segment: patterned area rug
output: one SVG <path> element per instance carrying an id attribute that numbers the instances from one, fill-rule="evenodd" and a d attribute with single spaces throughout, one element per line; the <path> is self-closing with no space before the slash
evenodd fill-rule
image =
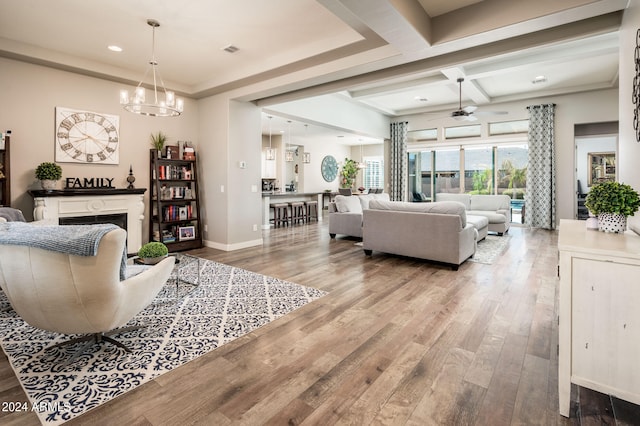
<path id="1" fill-rule="evenodd" d="M 476 252 L 474 256 L 468 260 L 470 261 L 485 264 L 493 264 L 505 250 L 508 245 L 510 239 L 510 235 L 497 236 L 490 233 L 487 237 L 478 243 Z"/>
<path id="2" fill-rule="evenodd" d="M 190 261 L 181 261 L 172 276 L 152 305 L 135 317 L 128 325 L 148 324 L 146 328 L 113 336 L 133 351 L 128 354 L 122 349 L 110 344 L 94 345 L 75 362 L 65 368 L 59 367 L 79 345 L 74 345 L 44 351 L 48 347 L 70 337 L 36 329 L 26 324 L 10 307 L 4 294 L 0 291 L 0 342 L 21 384 L 31 401 L 30 406 L 14 407 L 20 410 L 36 411 L 43 424 L 50 425 L 60 424 L 81 414 L 280 317 L 326 294 L 322 291 L 207 260 L 192 257 Z M 178 267 L 182 283 L 176 290 L 175 281 Z"/>

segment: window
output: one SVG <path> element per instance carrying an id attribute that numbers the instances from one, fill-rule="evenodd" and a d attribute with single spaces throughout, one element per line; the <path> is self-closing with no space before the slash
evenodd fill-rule
<path id="1" fill-rule="evenodd" d="M 494 183 L 493 150 L 491 147 L 468 147 L 463 150 L 464 154 L 464 192 L 474 194 L 493 194 Z"/>
<path id="2" fill-rule="evenodd" d="M 418 201 L 428 201 L 432 199 L 432 159 L 433 151 L 409 152 L 409 200 Z"/>
<path id="3" fill-rule="evenodd" d="M 364 157 L 364 162 L 366 166 L 364 170 L 363 179 L 363 186 L 366 188 L 384 188 L 384 164 L 383 157 Z"/>
<path id="4" fill-rule="evenodd" d="M 528 160 L 528 147 L 526 143 L 516 143 L 512 145 L 495 145 L 458 147 L 409 152 L 409 200 L 417 201 L 434 200 L 434 192 L 436 202 L 438 193 L 505 194 L 512 198 L 512 220 L 518 223 L 526 192 L 526 172 Z M 427 197 L 416 197 L 422 193 Z"/>
<path id="5" fill-rule="evenodd" d="M 450 193 L 460 193 L 460 149 L 448 150 L 435 150 L 435 190 L 436 194 L 441 192 Z"/>

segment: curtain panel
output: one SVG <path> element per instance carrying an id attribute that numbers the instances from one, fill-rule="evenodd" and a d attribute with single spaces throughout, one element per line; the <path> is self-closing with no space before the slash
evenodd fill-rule
<path id="1" fill-rule="evenodd" d="M 407 138 L 408 122 L 397 122 L 390 124 L 390 199 L 394 201 L 405 201 L 408 184 L 408 170 L 407 147 Z"/>
<path id="2" fill-rule="evenodd" d="M 527 106 L 529 113 L 528 151 L 529 155 L 526 180 L 527 184 L 525 224 L 533 228 L 539 228 L 552 230 L 556 228 L 556 179 L 554 121 L 555 113 L 555 104 L 545 104 Z"/>

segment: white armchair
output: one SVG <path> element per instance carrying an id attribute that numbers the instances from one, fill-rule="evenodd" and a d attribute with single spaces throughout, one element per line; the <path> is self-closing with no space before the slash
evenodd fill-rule
<path id="1" fill-rule="evenodd" d="M 101 238 L 96 256 L 80 256 L 56 252 L 28 246 L 0 244 L 0 286 L 14 309 L 28 324 L 41 329 L 64 334 L 82 334 L 87 336 L 63 342 L 54 347 L 83 340 L 87 341 L 66 364 L 95 342 L 107 341 L 129 350 L 125 346 L 108 336 L 125 329 L 116 329 L 125 325 L 138 313 L 152 302 L 167 280 L 172 270 L 175 259 L 170 257 L 132 277 L 121 281 L 120 270 L 127 232 L 118 228 L 108 232 Z"/>

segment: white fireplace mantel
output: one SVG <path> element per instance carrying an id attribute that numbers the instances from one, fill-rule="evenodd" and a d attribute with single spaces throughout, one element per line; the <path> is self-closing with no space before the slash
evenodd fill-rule
<path id="1" fill-rule="evenodd" d="M 58 223 L 60 218 L 69 217 L 79 217 L 99 215 L 122 214 L 127 214 L 127 252 L 136 253 L 142 244 L 142 233 L 145 207 L 143 197 L 147 189 L 104 189 L 98 190 L 29 191 L 34 200 L 33 220 L 48 220 Z"/>

